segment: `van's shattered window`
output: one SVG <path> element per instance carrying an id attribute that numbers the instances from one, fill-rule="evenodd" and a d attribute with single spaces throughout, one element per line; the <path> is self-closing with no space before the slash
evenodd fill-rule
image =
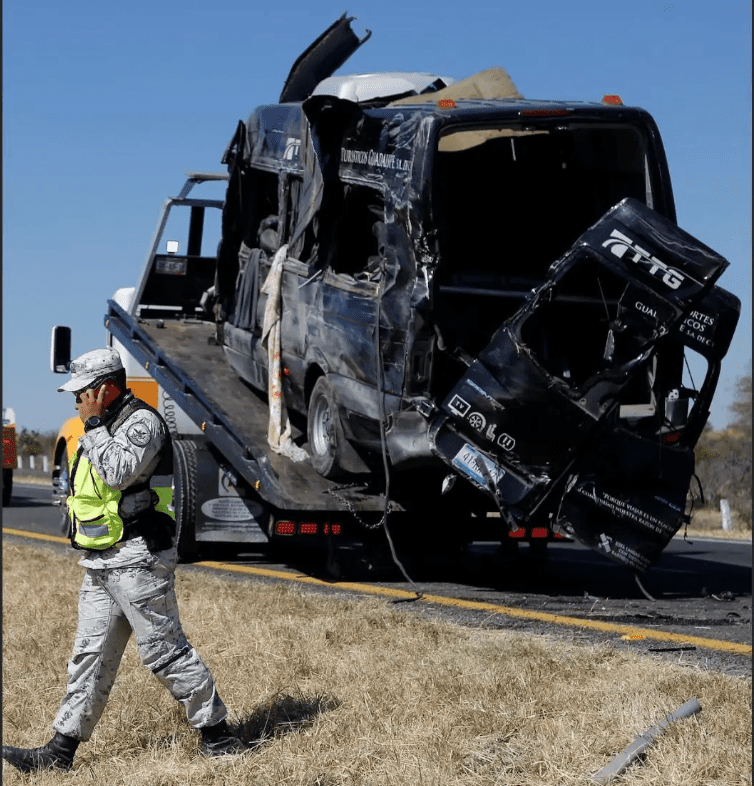
<path id="1" fill-rule="evenodd" d="M 432 219 L 439 262 L 435 278 L 434 311 L 438 329 L 448 347 L 475 357 L 487 344 L 496 329 L 520 308 L 528 294 L 546 279 L 548 268 L 570 248 L 574 241 L 616 203 L 629 196 L 647 203 L 646 147 L 643 132 L 632 126 L 582 123 L 554 128 L 466 128 L 441 135 L 434 161 Z M 604 354 L 606 338 L 590 334 L 592 322 L 580 319 L 567 331 L 568 315 L 553 313 L 551 323 L 561 326 L 554 331 L 567 343 L 566 333 L 583 332 L 594 354 Z M 593 299 L 601 319 L 604 315 L 603 296 L 594 285 Z M 576 362 L 567 373 L 584 375 L 586 371 Z M 569 304 L 569 309 L 585 315 L 583 304 Z M 620 301 L 620 290 L 603 295 Z"/>
<path id="2" fill-rule="evenodd" d="M 433 167 L 435 221 L 443 267 L 455 270 L 542 279 L 549 265 L 570 247 L 574 240 L 610 208 L 625 197 L 633 197 L 652 207 L 644 137 L 634 126 L 581 123 L 546 129 L 463 129 L 441 136 Z"/>
<path id="3" fill-rule="evenodd" d="M 384 194 L 376 189 L 359 185 L 345 184 L 342 191 L 342 199 L 339 210 L 332 227 L 323 226 L 323 233 L 332 232 L 332 242 L 328 243 L 329 249 L 328 262 L 333 272 L 359 278 L 371 279 L 379 273 L 379 251 L 378 236 L 379 226 L 384 220 Z"/>

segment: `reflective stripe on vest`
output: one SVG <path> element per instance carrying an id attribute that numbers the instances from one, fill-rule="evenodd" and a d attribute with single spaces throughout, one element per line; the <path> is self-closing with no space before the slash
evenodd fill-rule
<path id="1" fill-rule="evenodd" d="M 71 479 L 72 495 L 67 498 L 67 506 L 73 529 L 74 542 L 84 549 L 104 550 L 111 547 L 122 539 L 124 524 L 118 512 L 122 492 L 111 488 L 100 477 L 85 455 L 75 454 L 71 462 Z"/>

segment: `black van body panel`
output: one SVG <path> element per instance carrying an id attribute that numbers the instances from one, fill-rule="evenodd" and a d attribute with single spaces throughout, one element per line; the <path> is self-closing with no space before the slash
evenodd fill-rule
<path id="1" fill-rule="evenodd" d="M 284 85 L 279 102 L 302 101 L 309 96 L 318 83 L 332 74 L 345 63 L 356 50 L 371 37 L 371 31 L 366 30 L 366 35 L 360 40 L 351 29 L 350 22 L 356 19 L 343 14 L 309 46 L 295 62 Z"/>
<path id="2" fill-rule="evenodd" d="M 713 331 L 705 334 L 705 351 L 716 347 L 719 359 L 726 351 L 736 322 L 737 305 L 713 285 L 729 262 L 642 204 L 628 198 L 606 214 L 552 267 L 548 279 L 512 318 L 505 322 L 449 394 L 429 428 L 437 455 L 495 498 L 511 524 L 526 520 L 555 494 L 556 508 L 578 538 L 618 561 L 644 571 L 683 523 L 686 493 L 694 470 L 694 423 L 707 421 L 706 397 L 701 397 L 688 417 L 689 428 L 671 444 L 664 441 L 661 433 L 634 431 L 618 416 L 623 391 L 641 375 L 646 375 L 653 358 L 666 346 L 688 341 L 689 314 L 713 301 L 727 300 L 727 306 L 708 318 Z M 604 297 L 609 318 L 590 320 L 574 331 L 575 310 L 585 309 L 595 282 Z M 558 342 L 548 341 L 555 331 L 562 333 Z"/>

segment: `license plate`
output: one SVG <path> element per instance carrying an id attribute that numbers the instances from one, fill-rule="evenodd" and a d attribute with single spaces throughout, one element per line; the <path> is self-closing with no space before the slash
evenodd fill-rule
<path id="1" fill-rule="evenodd" d="M 452 460 L 452 465 L 486 489 L 489 485 L 487 477 L 488 475 L 496 486 L 505 474 L 505 470 L 500 467 L 472 446 L 466 442 Z"/>

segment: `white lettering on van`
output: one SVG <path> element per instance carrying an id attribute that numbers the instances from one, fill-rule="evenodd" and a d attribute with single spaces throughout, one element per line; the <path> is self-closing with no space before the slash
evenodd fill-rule
<path id="1" fill-rule="evenodd" d="M 707 331 L 708 327 L 713 328 L 716 322 L 716 318 L 702 312 L 696 311 L 691 311 L 680 327 L 680 332 L 688 336 L 698 342 L 710 347 L 714 347 L 715 343 L 713 339 L 709 337 L 708 333 L 714 331 Z"/>
<path id="2" fill-rule="evenodd" d="M 647 272 L 652 276 L 661 278 L 663 282 L 671 289 L 675 290 L 685 281 L 685 277 L 678 271 L 664 263 L 644 249 L 639 246 L 631 238 L 617 230 L 612 230 L 609 239 L 602 243 L 602 247 L 609 248 L 612 254 L 622 259 L 628 252 L 632 252 L 626 257 L 629 261 L 639 264 L 647 268 Z"/>
<path id="3" fill-rule="evenodd" d="M 635 304 L 636 309 L 642 313 L 646 315 L 652 316 L 656 321 L 657 317 L 657 311 L 641 302 L 637 301 Z"/>
<path id="4" fill-rule="evenodd" d="M 374 151 L 365 151 L 343 148 L 341 148 L 341 162 L 348 164 L 357 164 L 366 165 L 373 168 L 386 170 L 407 171 L 410 169 L 410 161 L 393 154 Z"/>

